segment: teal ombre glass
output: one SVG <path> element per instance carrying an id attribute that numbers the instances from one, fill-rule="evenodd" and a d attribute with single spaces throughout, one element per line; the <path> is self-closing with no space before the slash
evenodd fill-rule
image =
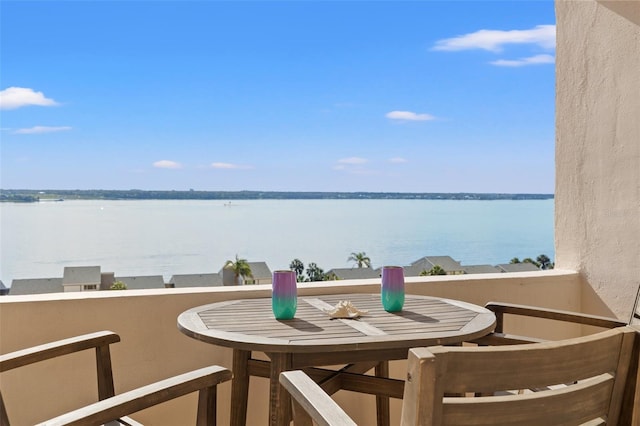
<path id="1" fill-rule="evenodd" d="M 273 271 L 272 290 L 272 309 L 276 319 L 285 320 L 294 318 L 297 307 L 297 288 L 296 275 L 294 271 L 287 270 Z"/>
<path id="2" fill-rule="evenodd" d="M 404 304 L 405 296 L 405 290 L 403 268 L 396 266 L 385 266 L 382 268 L 381 297 L 383 308 L 388 312 L 396 312 L 401 311 Z"/>

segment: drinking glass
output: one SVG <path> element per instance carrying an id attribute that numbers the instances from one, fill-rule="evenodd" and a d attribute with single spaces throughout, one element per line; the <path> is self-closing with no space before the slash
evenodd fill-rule
<path id="1" fill-rule="evenodd" d="M 381 292 L 381 297 L 383 308 L 388 312 L 396 312 L 401 311 L 404 304 L 405 296 L 405 289 L 403 268 L 398 266 L 384 266 L 382 269 Z"/>
<path id="2" fill-rule="evenodd" d="M 276 319 L 285 320 L 294 318 L 297 307 L 297 288 L 296 275 L 294 271 L 286 270 L 273 271 L 272 290 L 272 309 Z"/>

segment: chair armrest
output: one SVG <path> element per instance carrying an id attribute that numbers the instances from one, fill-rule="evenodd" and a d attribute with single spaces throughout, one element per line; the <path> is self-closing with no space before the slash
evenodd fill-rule
<path id="1" fill-rule="evenodd" d="M 198 425 L 206 423 L 199 423 L 203 417 L 210 421 L 205 424 L 215 424 L 215 400 L 217 384 L 232 379 L 231 371 L 219 366 L 211 366 L 163 380 L 128 392 L 126 392 L 112 397 L 43 422 L 40 426 L 103 424 L 158 404 L 200 390 L 198 409 Z"/>
<path id="2" fill-rule="evenodd" d="M 497 302 L 489 302 L 484 306 L 496 314 L 496 326 L 495 333 L 501 333 L 504 331 L 503 326 L 503 318 L 504 314 L 516 315 L 540 318 L 552 320 L 568 322 L 605 328 L 614 328 L 628 325 L 625 322 L 612 318 L 574 312 L 529 306 Z"/>
<path id="3" fill-rule="evenodd" d="M 293 399 L 294 402 L 294 423 L 296 423 L 296 417 L 300 414 L 305 414 L 306 424 L 311 424 L 309 418 L 320 426 L 356 426 L 356 424 L 329 395 L 324 392 L 313 380 L 302 371 L 299 370 L 295 371 L 281 372 L 279 380 L 281 385 L 286 389 Z M 305 413 L 298 413 L 296 409 L 295 405 L 296 403 Z"/>
<path id="4" fill-rule="evenodd" d="M 113 343 L 119 342 L 120 338 L 117 334 L 110 331 L 100 331 L 57 341 L 5 354 L 0 356 L 0 372 L 4 372 L 19 367 L 88 349 L 103 347 Z"/>

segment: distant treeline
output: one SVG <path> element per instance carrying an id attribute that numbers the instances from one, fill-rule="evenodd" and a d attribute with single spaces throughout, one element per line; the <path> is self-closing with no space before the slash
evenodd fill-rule
<path id="1" fill-rule="evenodd" d="M 0 190 L 0 201 L 19 202 L 29 202 L 66 199 L 135 200 L 151 199 L 156 200 L 246 200 L 269 199 L 408 199 L 441 200 L 539 200 L 554 199 L 554 194 L 516 194 L 494 193 L 413 193 L 391 192 L 308 192 L 244 191 L 200 191 L 196 190 L 182 191 L 128 190 L 10 190 Z"/>
<path id="2" fill-rule="evenodd" d="M 5 202 L 17 202 L 22 203 L 31 202 L 35 202 L 39 201 L 39 197 L 34 195 L 28 195 L 21 193 L 8 193 L 5 191 L 0 192 L 0 201 Z"/>

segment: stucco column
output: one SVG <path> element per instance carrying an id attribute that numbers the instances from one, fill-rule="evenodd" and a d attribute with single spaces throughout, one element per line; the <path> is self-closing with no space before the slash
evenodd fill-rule
<path id="1" fill-rule="evenodd" d="M 556 0 L 557 28 L 556 77 L 556 204 L 555 221 L 556 267 L 578 270 L 601 299 L 619 318 L 628 319 L 632 305 L 632 299 L 640 282 L 640 1 Z"/>

